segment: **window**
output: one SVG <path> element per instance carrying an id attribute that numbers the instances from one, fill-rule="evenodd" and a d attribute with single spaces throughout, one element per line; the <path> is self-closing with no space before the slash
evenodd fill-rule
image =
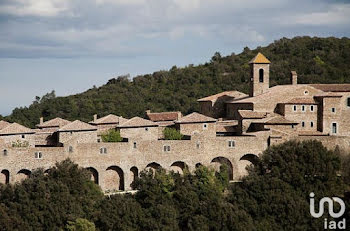
<path id="1" fill-rule="evenodd" d="M 73 147 L 71 146 L 69 146 L 69 152 L 72 153 L 73 151 Z"/>
<path id="2" fill-rule="evenodd" d="M 306 108 L 306 106 L 304 105 L 302 105 L 302 112 L 305 112 Z"/>
<path id="3" fill-rule="evenodd" d="M 42 159 L 42 152 L 35 152 L 35 159 Z"/>
<path id="4" fill-rule="evenodd" d="M 310 127 L 313 128 L 314 126 L 314 124 L 312 120 L 310 123 Z"/>
<path id="5" fill-rule="evenodd" d="M 235 142 L 233 141 L 228 141 L 228 146 L 231 148 L 235 147 Z"/>
<path id="6" fill-rule="evenodd" d="M 8 151 L 6 150 L 7 149 L 3 150 L 3 155 L 6 156 L 8 155 Z"/>
<path id="7" fill-rule="evenodd" d="M 107 154 L 107 148 L 103 147 L 101 148 L 100 149 L 100 154 Z"/>
<path id="8" fill-rule="evenodd" d="M 97 142 L 100 143 L 101 141 L 101 139 L 97 139 Z"/>
<path id="9" fill-rule="evenodd" d="M 150 130 L 146 127 L 145 130 L 146 131 Z"/>
<path id="10" fill-rule="evenodd" d="M 263 83 L 264 81 L 264 70 L 263 69 L 259 69 L 259 82 Z"/>
<path id="11" fill-rule="evenodd" d="M 350 107 L 350 97 L 348 98 L 347 99 L 347 106 Z"/>
<path id="12" fill-rule="evenodd" d="M 137 143 L 135 141 L 133 144 L 133 148 L 136 149 L 137 147 Z"/>
<path id="13" fill-rule="evenodd" d="M 335 134 L 337 133 L 337 123 L 333 122 L 332 125 L 332 133 Z"/>
<path id="14" fill-rule="evenodd" d="M 166 152 L 170 152 L 170 150 L 171 150 L 169 145 L 164 145 L 163 147 L 163 151 Z"/>
<path id="15" fill-rule="evenodd" d="M 196 144 L 196 148 L 199 149 L 200 147 L 200 143 L 198 141 Z"/>
<path id="16" fill-rule="evenodd" d="M 304 93 L 304 95 L 308 95 L 309 94 L 308 90 L 305 90 Z"/>
<path id="17" fill-rule="evenodd" d="M 293 111 L 296 112 L 297 110 L 297 105 L 293 105 Z"/>
<path id="18" fill-rule="evenodd" d="M 22 137 L 23 140 L 25 137 L 25 135 L 20 136 Z"/>
<path id="19" fill-rule="evenodd" d="M 331 110 L 333 114 L 334 113 L 336 112 L 336 108 L 333 107 Z"/>
<path id="20" fill-rule="evenodd" d="M 305 127 L 305 123 L 306 122 L 302 121 L 302 127 Z"/>
<path id="21" fill-rule="evenodd" d="M 204 123 L 203 126 L 203 130 L 206 130 L 208 128 L 208 124 Z"/>
<path id="22" fill-rule="evenodd" d="M 314 106 L 312 104 L 310 107 L 310 111 L 314 112 L 312 111 L 314 111 Z"/>

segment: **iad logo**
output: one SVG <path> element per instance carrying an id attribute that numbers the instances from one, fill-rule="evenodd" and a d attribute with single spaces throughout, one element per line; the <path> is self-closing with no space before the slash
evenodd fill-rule
<path id="1" fill-rule="evenodd" d="M 328 203 L 328 212 L 331 217 L 336 218 L 340 218 L 345 212 L 345 204 L 343 200 L 337 197 L 331 197 L 333 198 L 326 197 L 322 198 L 319 203 L 319 211 L 315 213 L 315 205 L 314 198 L 315 194 L 313 193 L 314 192 L 310 193 L 310 214 L 315 218 L 319 218 L 323 216 L 324 212 L 324 207 L 325 203 Z M 337 222 L 336 221 L 332 221 L 328 222 L 326 217 L 324 223 L 324 229 L 346 229 L 346 219 L 341 220 Z M 340 206 L 340 211 L 338 212 L 334 212 L 333 203 L 333 202 L 337 202 Z"/>

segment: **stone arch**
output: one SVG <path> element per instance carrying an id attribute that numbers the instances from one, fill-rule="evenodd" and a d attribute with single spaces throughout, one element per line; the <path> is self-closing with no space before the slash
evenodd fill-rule
<path id="1" fill-rule="evenodd" d="M 98 172 L 95 168 L 91 167 L 87 167 L 86 170 L 88 170 L 90 172 L 91 180 L 92 181 L 96 184 L 98 185 L 99 183 L 99 176 Z"/>
<path id="2" fill-rule="evenodd" d="M 195 168 L 200 168 L 198 167 L 204 166 L 200 163 L 196 163 L 195 166 Z"/>
<path id="3" fill-rule="evenodd" d="M 156 170 L 161 168 L 161 165 L 155 162 L 151 162 L 153 163 L 149 163 L 146 167 L 146 170 L 151 169 Z"/>
<path id="4" fill-rule="evenodd" d="M 104 178 L 104 185 L 107 191 L 108 190 L 119 190 L 123 191 L 124 189 L 124 173 L 122 169 L 120 167 L 116 166 L 111 166 L 106 169 L 106 170 Z"/>
<path id="5" fill-rule="evenodd" d="M 186 169 L 187 168 L 188 170 L 188 165 L 182 161 L 178 161 L 174 162 L 170 167 L 170 170 L 174 171 L 176 173 L 183 174 L 184 169 Z"/>
<path id="6" fill-rule="evenodd" d="M 242 156 L 239 161 L 239 171 L 241 176 L 246 176 L 248 174 L 247 167 L 248 166 L 252 165 L 250 164 L 256 165 L 259 161 L 259 157 L 257 155 L 253 154 L 246 154 Z"/>
<path id="7" fill-rule="evenodd" d="M 139 171 L 137 167 L 135 166 L 134 166 L 130 168 L 130 172 L 132 173 L 132 181 L 130 185 L 131 188 L 134 189 L 135 189 L 135 187 L 134 183 L 138 177 L 139 175 Z"/>
<path id="8" fill-rule="evenodd" d="M 0 183 L 5 184 L 9 184 L 9 180 L 10 174 L 8 170 L 5 169 L 1 171 L 0 176 Z"/>
<path id="9" fill-rule="evenodd" d="M 211 164 L 217 172 L 218 170 L 219 172 L 221 165 L 226 165 L 227 167 L 229 178 L 230 181 L 233 180 L 233 166 L 230 160 L 224 157 L 215 157 L 211 162 Z"/>
<path id="10" fill-rule="evenodd" d="M 16 182 L 19 182 L 30 177 L 31 173 L 31 171 L 27 169 L 21 169 L 21 170 L 17 172 L 16 177 Z"/>

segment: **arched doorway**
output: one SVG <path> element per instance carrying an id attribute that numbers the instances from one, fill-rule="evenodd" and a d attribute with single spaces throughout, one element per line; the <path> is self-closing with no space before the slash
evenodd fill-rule
<path id="1" fill-rule="evenodd" d="M 170 166 L 170 170 L 174 171 L 176 173 L 183 174 L 184 169 L 187 168 L 188 170 L 188 166 L 183 162 L 181 161 L 177 161 L 175 162 Z"/>
<path id="2" fill-rule="evenodd" d="M 259 161 L 259 157 L 257 155 L 253 154 L 246 154 L 242 156 L 239 161 L 239 170 L 240 174 L 242 177 L 247 175 L 248 174 L 247 167 L 251 165 L 256 165 Z"/>
<path id="3" fill-rule="evenodd" d="M 211 162 L 212 165 L 216 171 L 220 171 L 220 167 L 223 165 L 226 165 L 228 173 L 229 180 L 233 180 L 233 168 L 232 164 L 230 160 L 224 157 L 215 157 Z"/>
<path id="4" fill-rule="evenodd" d="M 8 170 L 2 170 L 0 176 L 0 183 L 5 184 L 9 184 L 9 180 L 10 174 Z"/>
<path id="5" fill-rule="evenodd" d="M 99 184 L 99 176 L 98 172 L 95 168 L 91 167 L 87 167 L 89 168 L 85 168 L 90 172 L 91 178 L 90 176 L 91 180 L 96 184 Z"/>
<path id="6" fill-rule="evenodd" d="M 104 185 L 107 191 L 108 190 L 119 190 L 123 191 L 124 189 L 124 175 L 123 171 L 120 167 L 116 166 L 111 166 L 106 169 L 106 170 L 104 178 Z"/>
<path id="7" fill-rule="evenodd" d="M 16 182 L 19 182 L 30 177 L 31 171 L 27 169 L 21 169 L 16 175 Z"/>
<path id="8" fill-rule="evenodd" d="M 146 166 L 146 170 L 150 170 L 150 169 L 154 171 L 154 172 L 162 167 L 161 166 L 161 165 L 155 162 L 153 162 L 151 163 Z"/>
<path id="9" fill-rule="evenodd" d="M 135 189 L 135 185 L 134 184 L 139 175 L 139 172 L 137 167 L 135 166 L 134 166 L 130 168 L 130 171 L 132 175 L 132 181 L 130 185 L 130 186 L 133 190 Z"/>

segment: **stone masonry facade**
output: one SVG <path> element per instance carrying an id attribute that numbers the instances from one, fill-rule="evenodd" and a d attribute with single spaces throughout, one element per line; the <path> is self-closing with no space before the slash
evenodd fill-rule
<path id="1" fill-rule="evenodd" d="M 16 183 L 29 176 L 34 169 L 41 168 L 47 171 L 58 162 L 68 158 L 91 172 L 91 179 L 105 191 L 123 191 L 132 189 L 132 183 L 142 170 L 150 168 L 155 169 L 159 167 L 181 173 L 186 167 L 190 172 L 200 165 L 211 166 L 217 171 L 222 164 L 228 165 L 230 181 L 239 181 L 246 173 L 246 167 L 254 163 L 262 152 L 271 145 L 278 144 L 292 139 L 299 140 L 318 139 L 328 148 L 338 147 L 346 151 L 350 151 L 350 84 L 298 84 L 296 71 L 291 71 L 291 85 L 269 86 L 269 75 L 270 61 L 260 53 L 250 62 L 251 70 L 251 90 L 249 95 L 236 91 L 227 91 L 198 100 L 200 107 L 200 113 L 195 112 L 185 116 L 180 112 L 146 112 L 146 119 L 138 117 L 127 119 L 112 114 L 98 119 L 96 114 L 93 120 L 87 123 L 77 120 L 73 122 L 59 118 L 45 121 L 41 118 L 36 129 L 29 129 L 19 124 L 0 121 L 0 183 Z M 123 138 L 123 142 L 109 143 L 103 142 L 101 135 L 112 129 L 118 130 Z M 164 140 L 163 130 L 168 127 L 176 129 L 184 135 L 184 140 Z"/>

